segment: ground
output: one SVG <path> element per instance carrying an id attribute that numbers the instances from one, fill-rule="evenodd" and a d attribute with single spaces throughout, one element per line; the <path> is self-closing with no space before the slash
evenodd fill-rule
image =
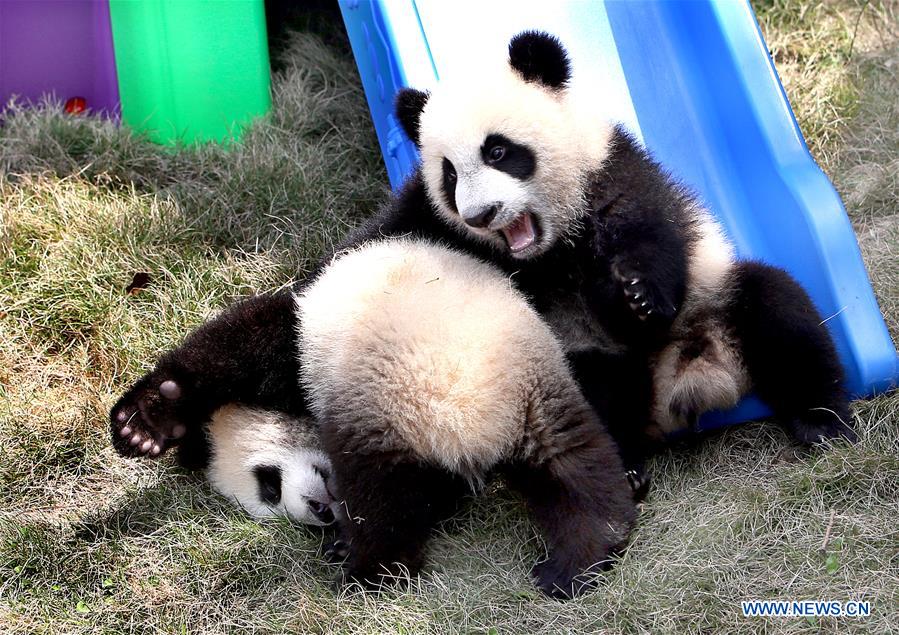
<path id="1" fill-rule="evenodd" d="M 202 480 L 169 464 L 119 459 L 108 444 L 106 414 L 118 394 L 149 367 L 153 357 L 234 297 L 283 285 L 385 197 L 386 179 L 351 58 L 331 15 L 315 15 L 279 47 L 273 114 L 229 152 L 214 148 L 164 150 L 106 123 L 58 114 L 57 108 L 9 113 L 0 131 L 0 627 L 4 633 L 173 633 L 277 632 L 418 633 L 850 631 L 899 632 L 899 394 L 855 404 L 854 415 L 861 442 L 805 455 L 774 427 L 758 423 L 727 430 L 698 447 L 666 453 L 651 464 L 655 482 L 629 550 L 598 591 L 568 604 L 536 594 L 526 575 L 541 546 L 516 497 L 497 486 L 445 529 L 432 546 L 429 571 L 407 589 L 381 595 L 333 594 L 328 584 L 335 572 L 318 557 L 323 533 L 284 521 L 254 522 L 216 497 Z M 894 339 L 899 330 L 899 4 L 840 0 L 824 3 L 780 0 L 755 5 L 763 30 L 812 152 L 840 190 L 858 236 L 873 284 Z M 740 599 L 869 599 L 874 614 L 865 620 L 746 620 L 739 612 Z M 142 271 L 150 276 L 133 292 L 125 290 Z"/>

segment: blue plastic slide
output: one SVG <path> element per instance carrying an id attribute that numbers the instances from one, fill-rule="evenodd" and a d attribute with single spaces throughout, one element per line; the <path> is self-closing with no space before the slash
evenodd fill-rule
<path id="1" fill-rule="evenodd" d="M 723 223 L 742 255 L 786 268 L 808 289 L 836 339 L 852 395 L 862 397 L 894 388 L 899 380 L 899 362 L 872 291 L 849 220 L 833 186 L 811 158 L 778 79 L 749 4 L 743 0 L 576 0 L 547 2 L 535 0 L 339 0 L 392 185 L 398 186 L 417 161 L 415 147 L 405 138 L 391 111 L 393 94 L 403 85 L 426 89 L 454 73 L 468 72 L 480 62 L 505 59 L 509 37 L 527 28 L 538 28 L 558 35 L 571 52 L 575 85 L 591 91 L 599 114 L 622 122 L 635 132 L 670 171 L 693 187 Z M 748 399 L 734 411 L 707 415 L 701 423 L 706 427 L 762 417 L 768 412 L 758 400 Z"/>

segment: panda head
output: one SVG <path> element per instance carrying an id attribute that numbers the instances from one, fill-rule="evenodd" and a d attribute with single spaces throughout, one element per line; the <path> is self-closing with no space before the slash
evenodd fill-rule
<path id="1" fill-rule="evenodd" d="M 431 93 L 405 88 L 396 97 L 396 114 L 406 133 L 420 149 L 422 172 L 429 199 L 446 221 L 461 231 L 523 260 L 543 253 L 576 229 L 585 209 L 585 190 L 589 174 L 598 169 L 608 153 L 611 126 L 571 98 L 568 86 L 571 75 L 569 57 L 557 38 L 545 33 L 530 31 L 515 36 L 510 42 L 508 60 L 494 72 L 480 69 L 459 81 L 445 80 Z"/>
<path id="2" fill-rule="evenodd" d="M 216 491 L 236 503 L 254 517 L 286 516 L 303 524 L 328 525 L 335 521 L 334 512 L 340 510 L 331 487 L 331 463 L 320 446 L 315 422 L 309 417 L 293 418 L 276 412 L 230 404 L 214 412 L 207 429 L 211 452 L 207 475 L 212 486 Z"/>

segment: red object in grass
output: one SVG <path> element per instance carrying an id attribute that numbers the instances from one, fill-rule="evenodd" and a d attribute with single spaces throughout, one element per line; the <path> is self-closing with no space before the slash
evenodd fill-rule
<path id="1" fill-rule="evenodd" d="M 65 102 L 64 109 L 67 114 L 79 114 L 85 111 L 87 107 L 87 104 L 85 98 L 76 96 L 69 99 Z"/>

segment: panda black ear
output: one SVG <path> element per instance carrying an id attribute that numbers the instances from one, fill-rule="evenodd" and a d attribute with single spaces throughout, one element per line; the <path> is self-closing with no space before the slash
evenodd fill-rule
<path id="1" fill-rule="evenodd" d="M 540 83 L 552 89 L 563 89 L 570 78 L 570 62 L 567 54 L 559 38 L 544 32 L 532 30 L 523 32 L 513 37 L 509 45 L 509 60 L 512 68 L 519 72 L 526 81 Z"/>
<path id="2" fill-rule="evenodd" d="M 429 93 L 411 88 L 404 88 L 399 91 L 395 99 L 395 112 L 406 135 L 418 146 L 420 146 L 419 131 L 421 114 L 429 98 Z"/>

